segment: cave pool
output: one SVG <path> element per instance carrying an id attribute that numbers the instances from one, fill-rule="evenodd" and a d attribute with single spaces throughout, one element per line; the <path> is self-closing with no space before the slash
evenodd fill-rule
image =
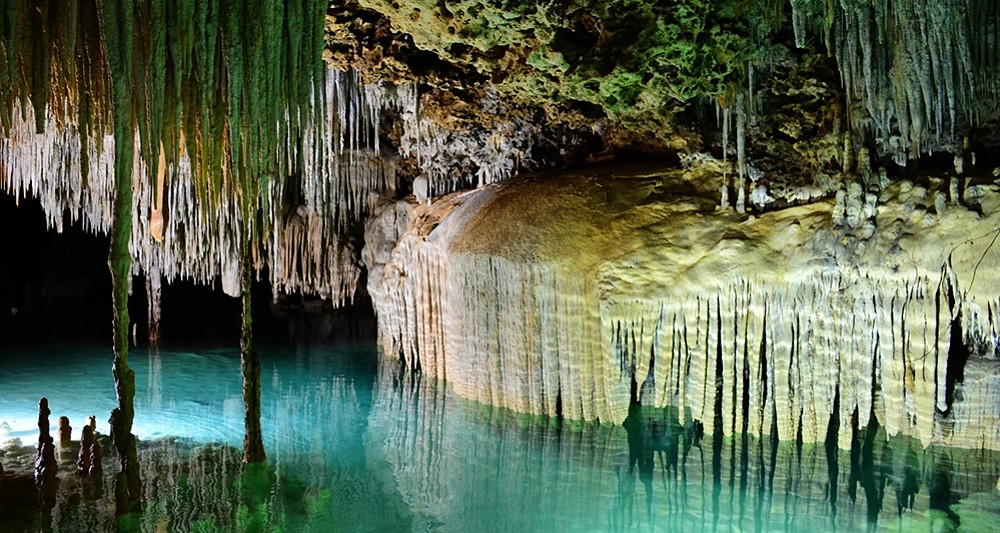
<path id="1" fill-rule="evenodd" d="M 865 531 L 993 530 L 1000 519 L 1000 494 L 995 487 L 1000 468 L 996 453 L 931 447 L 872 428 L 860 430 L 851 450 L 765 439 L 702 435 L 695 424 L 680 425 L 676 411 L 635 409 L 623 426 L 576 423 L 515 414 L 457 398 L 445 386 L 379 367 L 374 343 L 261 347 L 263 424 L 269 471 L 241 473 L 242 409 L 238 347 L 133 349 L 129 358 L 137 376 L 136 419 L 145 502 L 143 513 L 125 526 L 145 531 Z M 76 440 L 87 415 L 96 415 L 100 434 L 108 434 L 107 415 L 115 405 L 110 348 L 82 343 L 2 349 L 0 359 L 0 441 L 5 469 L 34 456 L 16 443 L 32 446 L 37 438 L 37 402 L 42 395 L 49 399 L 53 435 L 60 415 L 70 417 Z M 115 458 L 108 447 L 103 482 L 87 484 L 72 474 L 73 449 L 61 455 L 59 491 L 47 504 L 31 505 L 0 498 L 0 531 L 106 531 L 115 527 L 110 491 Z"/>

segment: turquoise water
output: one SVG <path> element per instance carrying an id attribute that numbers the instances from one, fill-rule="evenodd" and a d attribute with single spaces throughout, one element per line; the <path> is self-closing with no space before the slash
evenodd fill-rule
<path id="1" fill-rule="evenodd" d="M 263 426 L 270 472 L 243 473 L 239 464 L 243 422 L 237 349 L 132 351 L 131 363 L 137 374 L 136 418 L 146 505 L 143 513 L 132 525 L 145 531 L 615 531 L 833 531 L 962 529 L 991 532 L 1000 520 L 1000 497 L 994 488 L 1000 464 L 992 452 L 924 448 L 906 437 L 889 439 L 876 427 L 859 431 L 853 450 L 842 450 L 762 439 L 703 436 L 695 425 L 681 426 L 675 412 L 635 409 L 625 426 L 586 425 L 518 415 L 461 400 L 440 385 L 378 369 L 374 344 L 261 349 Z M 92 413 L 107 434 L 107 416 L 114 404 L 110 349 L 90 346 L 49 346 L 0 353 L 0 422 L 6 422 L 3 464 L 9 470 L 17 464 L 15 438 L 30 446 L 36 438 L 37 400 L 48 397 L 55 429 L 57 416 L 66 415 L 77 430 Z M 107 458 L 105 480 L 91 485 L 70 474 L 71 453 L 67 454 L 56 499 L 35 506 L 0 499 L 0 530 L 106 531 L 114 527 L 110 476 L 115 458 Z"/>

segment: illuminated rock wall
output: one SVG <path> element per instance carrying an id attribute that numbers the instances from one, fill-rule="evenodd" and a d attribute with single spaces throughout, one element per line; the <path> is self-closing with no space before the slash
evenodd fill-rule
<path id="1" fill-rule="evenodd" d="M 832 423 L 843 446 L 849 439 L 852 413 L 863 427 L 874 414 L 890 435 L 911 434 L 925 443 L 1000 448 L 1000 414 L 996 405 L 1000 288 L 1000 247 L 993 246 L 1000 227 L 998 187 L 929 179 L 929 186 L 901 181 L 876 194 L 849 184 L 833 199 L 756 215 L 716 209 L 713 193 L 721 178 L 695 170 L 666 172 L 604 169 L 571 176 L 534 177 L 416 205 L 401 201 L 380 206 L 368 228 L 369 289 L 378 311 L 384 357 L 448 382 L 461 396 L 517 411 L 619 423 L 625 419 L 630 402 L 685 408 L 711 432 L 768 434 L 774 424 L 782 440 L 823 441 Z"/>

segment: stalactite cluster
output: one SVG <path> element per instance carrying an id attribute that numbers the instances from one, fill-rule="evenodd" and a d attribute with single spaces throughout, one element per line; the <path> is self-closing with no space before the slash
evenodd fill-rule
<path id="1" fill-rule="evenodd" d="M 792 0 L 793 25 L 798 45 L 803 46 L 810 37 L 818 39 L 837 60 L 848 103 L 847 113 L 852 130 L 860 135 L 856 142 L 871 140 L 881 153 L 894 157 L 898 164 L 905 165 L 906 159 L 937 151 L 961 153 L 963 137 L 972 129 L 996 122 L 1000 117 L 1000 23 L 1000 10 L 995 0 L 926 0 L 880 1 L 845 0 L 830 2 L 823 0 Z"/>
<path id="2" fill-rule="evenodd" d="M 398 103 L 395 87 L 359 84 L 356 74 L 329 70 L 322 64 L 324 1 L 307 0 L 267 2 L 251 13 L 249 3 L 217 0 L 124 3 L 77 2 L 6 3 L 0 23 L 4 81 L 0 146 L 0 187 L 18 197 L 32 195 L 41 198 L 49 224 L 60 231 L 67 220 L 92 231 L 109 232 L 113 218 L 114 174 L 127 176 L 134 191 L 129 252 L 134 261 L 132 272 L 209 282 L 220 278 L 227 293 L 239 294 L 239 251 L 243 242 L 251 242 L 256 271 L 267 265 L 275 291 L 314 293 L 340 303 L 351 299 L 359 273 L 342 231 L 365 211 L 369 193 L 396 187 L 391 164 L 378 150 L 379 110 Z"/>
<path id="3" fill-rule="evenodd" d="M 618 423 L 626 418 L 630 403 L 676 407 L 703 424 L 707 432 L 769 434 L 773 425 L 782 440 L 824 441 L 830 428 L 843 445 L 849 440 L 852 415 L 864 426 L 872 415 L 890 432 L 963 447 L 1000 448 L 1000 421 L 990 403 L 995 355 L 1000 349 L 1000 331 L 995 320 L 1000 283 L 993 268 L 999 251 L 991 243 L 999 225 L 994 187 L 971 186 L 963 196 L 983 210 L 982 214 L 938 190 L 902 182 L 875 196 L 853 186 L 837 199 L 750 217 L 717 209 L 702 193 L 676 194 L 686 186 L 675 174 L 633 172 L 522 180 L 438 199 L 429 206 L 383 205 L 368 229 L 369 290 L 378 312 L 385 357 L 424 375 L 446 379 L 459 395 L 516 411 Z M 962 228 L 985 228 L 972 236 Z M 961 388 L 963 400 L 947 393 Z"/>

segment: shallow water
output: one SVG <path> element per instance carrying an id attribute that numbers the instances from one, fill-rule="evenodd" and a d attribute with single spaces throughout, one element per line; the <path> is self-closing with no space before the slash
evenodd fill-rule
<path id="1" fill-rule="evenodd" d="M 239 448 L 243 435 L 238 349 L 133 351 L 130 362 L 137 375 L 135 432 L 143 442 L 140 452 L 146 505 L 143 514 L 130 524 L 146 531 L 282 530 L 579 531 L 632 530 L 655 531 L 729 530 L 838 531 L 964 526 L 968 530 L 987 530 L 1000 519 L 1000 497 L 994 488 L 1000 467 L 996 453 L 929 448 L 907 438 L 889 438 L 878 428 L 859 429 L 853 450 L 773 442 L 769 439 L 702 437 L 694 424 L 681 424 L 676 411 L 635 409 L 625 427 L 564 423 L 514 414 L 461 400 L 440 385 L 378 371 L 373 344 L 324 347 L 262 347 L 262 419 L 271 472 L 241 473 Z M 65 345 L 0 352 L 0 422 L 7 422 L 5 468 L 17 464 L 11 437 L 31 446 L 36 439 L 37 398 L 48 396 L 54 433 L 58 416 L 70 417 L 76 439 L 87 415 L 97 415 L 99 433 L 107 433 L 107 417 L 114 404 L 110 348 Z M 36 505 L 0 499 L 0 530 L 106 531 L 114 525 L 110 477 L 115 458 L 107 458 L 105 479 L 93 484 L 71 475 L 72 450 L 66 454 L 57 496 Z"/>

